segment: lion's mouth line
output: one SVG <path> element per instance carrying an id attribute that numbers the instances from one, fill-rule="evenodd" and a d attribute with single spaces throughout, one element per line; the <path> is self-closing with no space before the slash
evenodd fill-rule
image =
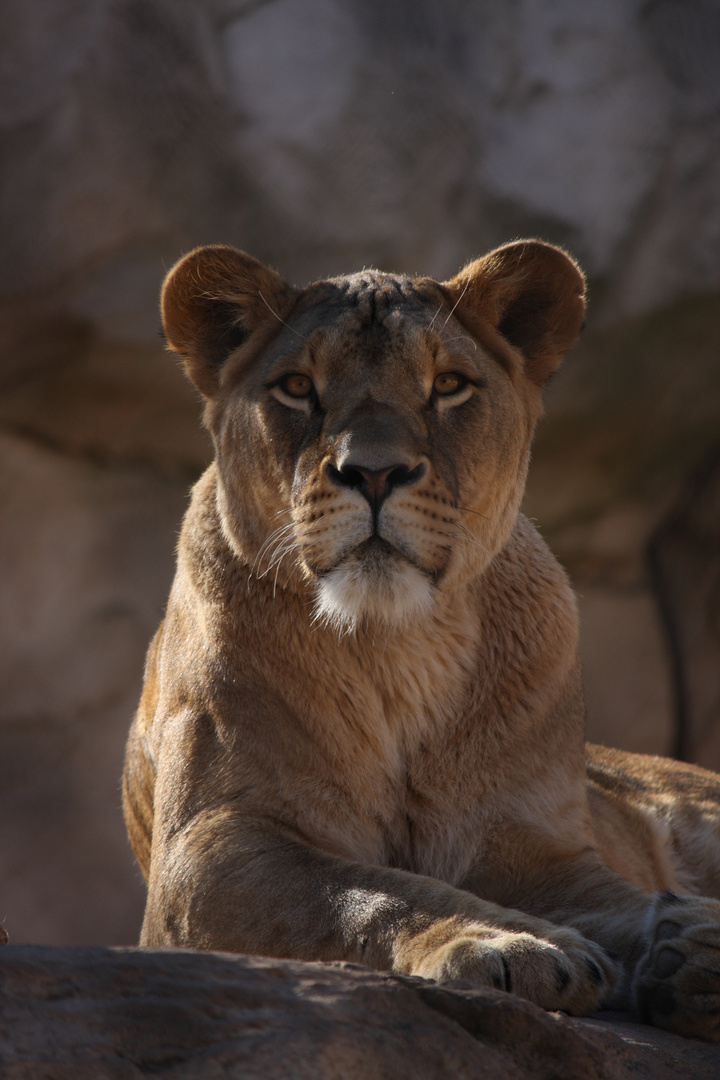
<path id="1" fill-rule="evenodd" d="M 365 563 L 366 572 L 387 575 L 391 572 L 392 564 L 388 565 L 387 560 L 399 559 L 412 566 L 435 586 L 441 575 L 441 571 L 425 568 L 411 553 L 392 543 L 375 532 L 365 539 L 349 546 L 340 552 L 332 566 L 322 567 L 308 563 L 308 568 L 320 582 L 336 571 L 351 558 L 360 563 Z M 384 558 L 386 563 L 382 564 Z"/>

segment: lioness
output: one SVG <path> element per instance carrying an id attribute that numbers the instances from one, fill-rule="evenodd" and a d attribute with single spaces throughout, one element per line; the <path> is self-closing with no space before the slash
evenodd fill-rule
<path id="1" fill-rule="evenodd" d="M 720 902 L 695 897 L 720 894 L 719 779 L 701 769 L 585 745 L 576 606 L 565 574 L 519 509 L 543 387 L 579 333 L 584 311 L 584 276 L 566 252 L 533 240 L 494 250 L 445 283 L 368 271 L 296 289 L 247 254 L 222 245 L 197 249 L 172 268 L 163 289 L 165 335 L 203 396 L 217 458 L 196 486 L 179 541 L 178 566 L 166 616 L 150 648 L 142 700 L 130 733 L 124 777 L 124 807 L 130 838 L 149 888 L 141 941 L 312 960 L 346 960 L 438 980 L 461 979 L 513 991 L 545 1007 L 582 1015 L 609 1001 L 673 1031 L 720 1041 Z"/>

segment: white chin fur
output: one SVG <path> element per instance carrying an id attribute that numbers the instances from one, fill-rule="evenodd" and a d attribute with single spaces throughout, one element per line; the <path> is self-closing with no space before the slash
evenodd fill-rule
<path id="1" fill-rule="evenodd" d="M 417 620 L 428 614 L 433 604 L 433 588 L 429 579 L 410 563 L 403 561 L 395 562 L 390 573 L 372 573 L 359 561 L 349 560 L 325 575 L 319 582 L 316 606 L 316 618 L 343 633 L 352 632 L 362 620 L 382 622 L 389 626 L 398 627 Z"/>

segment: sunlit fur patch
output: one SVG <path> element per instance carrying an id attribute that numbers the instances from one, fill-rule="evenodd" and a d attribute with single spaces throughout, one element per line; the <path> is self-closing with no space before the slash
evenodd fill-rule
<path id="1" fill-rule="evenodd" d="M 402 558 L 389 556 L 383 552 L 373 557 L 366 552 L 361 556 L 354 554 L 322 576 L 317 586 L 316 618 L 343 633 L 351 632 L 363 621 L 378 621 L 396 628 L 421 619 L 430 613 L 434 600 L 434 592 L 431 580 L 416 567 Z"/>

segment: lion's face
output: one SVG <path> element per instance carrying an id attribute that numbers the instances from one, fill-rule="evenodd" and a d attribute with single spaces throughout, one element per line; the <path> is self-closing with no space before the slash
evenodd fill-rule
<path id="1" fill-rule="evenodd" d="M 532 360 L 501 332 L 503 316 L 521 343 L 526 335 L 511 322 L 524 312 L 489 296 L 488 283 L 477 262 L 448 284 L 367 272 L 294 290 L 245 255 L 222 249 L 202 249 L 192 255 L 195 288 L 206 286 L 204 295 L 187 298 L 187 259 L 171 275 L 165 291 L 165 314 L 169 340 L 185 357 L 191 374 L 210 401 L 206 417 L 215 441 L 225 527 L 235 547 L 258 574 L 270 574 L 280 586 L 313 590 L 318 616 L 346 629 L 365 619 L 397 623 L 431 610 L 435 597 L 479 575 L 510 535 L 522 496 L 530 444 L 551 349 L 546 346 Z M 527 280 L 527 267 L 522 265 L 522 300 L 532 313 L 548 292 L 546 277 Z M 570 261 L 556 249 L 533 244 L 573 271 L 576 334 L 582 312 L 582 279 Z M 217 288 L 218 251 L 221 263 L 222 293 Z M 545 312 L 535 312 L 541 338 Z M 487 316 L 494 299 L 500 318 Z M 225 354 L 216 339 L 226 338 Z"/>
<path id="2" fill-rule="evenodd" d="M 317 591 L 319 613 L 343 625 L 367 615 L 395 622 L 431 606 L 434 592 L 479 571 L 509 535 L 522 491 L 531 426 L 526 406 L 508 371 L 435 302 L 415 291 L 412 282 L 367 273 L 322 286 L 258 356 L 228 372 L 226 387 L 210 417 L 225 486 L 241 498 L 241 489 L 253 482 L 246 465 L 274 479 L 264 501 L 263 546 L 256 569 L 273 574 L 281 563 L 284 580 L 293 562 Z M 252 445 L 252 459 L 241 453 Z"/>

